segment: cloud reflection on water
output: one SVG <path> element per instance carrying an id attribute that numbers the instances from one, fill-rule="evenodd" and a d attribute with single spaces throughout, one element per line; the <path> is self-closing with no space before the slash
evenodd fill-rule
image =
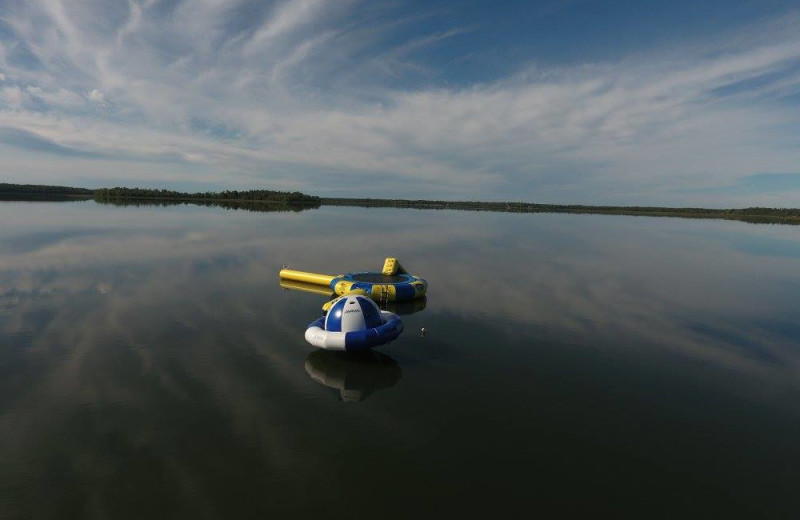
<path id="1" fill-rule="evenodd" d="M 477 366 L 496 367 L 505 356 L 523 362 L 547 347 L 562 346 L 669 367 L 690 359 L 708 379 L 743 376 L 741 385 L 723 391 L 758 396 L 797 390 L 799 322 L 791 307 L 800 279 L 792 256 L 757 257 L 735 244 L 765 232 L 740 223 L 559 215 L 511 215 L 332 208 L 300 214 L 222 214 L 210 208 L 124 209 L 86 205 L 26 209 L 13 217 L 22 225 L 0 229 L 0 336 L 3 340 L 0 431 L 1 447 L 0 493 L 19 498 L 0 506 L 3 516 L 20 516 L 15 504 L 29 505 L 46 496 L 49 486 L 74 487 L 82 502 L 52 501 L 44 517 L 95 507 L 106 512 L 134 511 L 134 493 L 119 497 L 127 482 L 168 508 L 193 503 L 199 512 L 227 502 L 237 484 L 257 500 L 252 481 L 273 489 L 274 508 L 289 507 L 317 475 L 334 476 L 345 460 L 308 451 L 319 424 L 348 424 L 344 430 L 327 432 L 330 449 L 345 449 L 366 420 L 387 438 L 401 433 L 411 440 L 423 434 L 411 415 L 380 413 L 380 405 L 414 390 L 414 383 L 396 385 L 408 367 L 425 370 L 483 356 Z M 429 308 L 407 316 L 407 332 L 372 363 L 348 363 L 311 350 L 303 341 L 304 327 L 319 314 L 324 297 L 280 291 L 276 271 L 288 260 L 298 269 L 333 273 L 375 268 L 390 254 L 430 281 Z M 342 392 L 343 399 L 371 397 L 356 407 L 343 407 L 314 382 L 322 379 Z M 798 243 L 792 230 L 768 229 L 775 239 Z M 421 323 L 432 332 L 423 342 L 412 335 Z M 0 205 L 0 218 L 21 210 Z M 490 352 L 474 342 L 491 337 Z M 357 234 L 339 235 L 339 229 L 357 229 Z M 353 387 L 350 376 L 365 379 Z"/>
<path id="2" fill-rule="evenodd" d="M 403 212 L 410 225 L 391 225 L 399 210 L 323 210 L 287 219 L 260 215 L 250 218 L 199 209 L 166 214 L 142 210 L 109 226 L 105 219 L 97 226 L 84 219 L 80 230 L 63 230 L 62 239 L 42 241 L 38 238 L 56 233 L 33 233 L 1 238 L 6 245 L 0 255 L 0 294 L 20 298 L 22 294 L 62 293 L 66 295 L 106 293 L 108 300 L 135 287 L 141 302 L 163 301 L 157 293 L 184 294 L 187 285 L 199 282 L 223 292 L 227 284 L 273 290 L 276 269 L 289 258 L 294 268 L 330 273 L 375 268 L 382 258 L 387 229 L 391 229 L 392 251 L 429 280 L 437 312 L 523 324 L 537 334 L 635 340 L 736 368 L 771 368 L 758 365 L 766 358 L 752 351 L 774 351 L 767 358 L 779 360 L 771 369 L 797 368 L 797 361 L 787 348 L 792 337 L 763 342 L 764 328 L 798 330 L 800 324 L 786 306 L 800 284 L 791 255 L 757 259 L 739 245 L 762 230 L 731 222 L 678 222 L 670 220 L 560 215 L 494 215 L 453 212 Z M 345 229 L 373 219 L 373 224 L 359 226 L 358 247 L 341 248 L 341 237 L 328 231 L 331 213 Z M 740 237 L 731 248 L 723 239 L 688 236 L 681 231 L 687 226 Z M 107 306 L 111 309 L 136 308 L 129 295 Z M 782 243 L 800 243 L 793 234 L 779 229 Z M 491 305 L 476 304 L 476 295 L 490 294 Z M 181 299 L 169 312 L 180 313 L 187 303 Z M 254 312 L 249 308 L 230 302 L 238 312 Z M 106 209 L 112 223 L 118 215 Z M 200 299 L 192 305 L 209 305 Z"/>

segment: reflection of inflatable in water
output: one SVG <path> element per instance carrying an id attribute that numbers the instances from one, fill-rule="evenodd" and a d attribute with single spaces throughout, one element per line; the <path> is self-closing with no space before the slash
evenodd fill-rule
<path id="1" fill-rule="evenodd" d="M 381 311 L 373 301 L 361 295 L 346 295 L 335 300 L 326 315 L 309 324 L 305 333 L 305 339 L 314 346 L 327 350 L 348 351 L 362 350 L 387 343 L 397 338 L 403 329 L 403 324 L 397 315 L 386 311 Z"/>
<path id="2" fill-rule="evenodd" d="M 390 356 L 369 350 L 355 353 L 343 353 L 320 350 L 311 353 L 307 358 L 305 364 L 305 370 L 313 380 L 325 386 L 339 391 L 342 401 L 348 402 L 361 401 L 377 390 L 389 388 L 395 385 L 402 377 L 402 370 Z"/>
<path id="3" fill-rule="evenodd" d="M 286 281 L 301 282 L 328 288 L 337 295 L 360 294 L 379 302 L 409 301 L 424 296 L 427 290 L 427 282 L 423 279 L 407 273 L 396 258 L 386 258 L 383 269 L 380 273 L 376 272 L 361 272 L 335 276 L 284 269 L 280 271 L 281 282 Z"/>
<path id="4" fill-rule="evenodd" d="M 427 305 L 427 297 L 424 296 L 410 301 L 398 302 L 389 302 L 380 305 L 381 309 L 388 311 L 401 316 L 411 315 L 425 309 Z"/>
<path id="5" fill-rule="evenodd" d="M 280 287 L 287 290 L 293 291 L 297 291 L 321 295 L 330 297 L 333 293 L 328 287 L 320 285 L 285 279 L 280 279 Z"/>

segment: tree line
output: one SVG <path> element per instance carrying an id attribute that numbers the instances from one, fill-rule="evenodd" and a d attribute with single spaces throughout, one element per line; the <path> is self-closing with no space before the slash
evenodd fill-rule
<path id="1" fill-rule="evenodd" d="M 94 197 L 96 201 L 107 202 L 130 200 L 153 200 L 224 203 L 234 205 L 244 203 L 299 205 L 315 207 L 322 205 L 374 207 L 388 207 L 424 209 L 532 213 L 568 213 L 725 219 L 739 220 L 754 223 L 775 223 L 800 224 L 800 208 L 776 208 L 756 207 L 721 209 L 684 207 L 680 208 L 649 206 L 606 206 L 545 204 L 521 202 L 460 201 L 356 198 L 322 198 L 295 191 L 291 192 L 268 190 L 227 190 L 219 192 L 203 192 L 191 193 L 160 189 L 132 188 L 123 187 L 91 189 L 60 186 L 0 183 L 0 194 L 3 198 L 16 197 L 39 199 L 57 196 L 79 198 Z"/>
<path id="2" fill-rule="evenodd" d="M 33 194 L 31 195 L 46 194 L 73 195 L 82 195 L 91 196 L 94 191 L 89 189 L 63 186 L 43 185 L 0 183 L 0 194 Z"/>
<path id="3" fill-rule="evenodd" d="M 390 207 L 420 209 L 457 210 L 526 213 L 562 213 L 676 217 L 695 218 L 708 218 L 744 220 L 751 222 L 785 221 L 789 223 L 800 223 L 800 208 L 776 208 L 754 207 L 730 209 L 697 208 L 691 207 L 621 206 L 562 205 L 519 202 L 453 201 L 429 200 L 351 198 L 321 198 L 321 204 L 326 205 L 372 207 Z"/>
<path id="4" fill-rule="evenodd" d="M 159 189 L 130 188 L 124 187 L 117 187 L 113 188 L 103 188 L 94 190 L 94 199 L 101 201 L 120 199 L 153 199 L 176 200 L 213 201 L 244 201 L 277 202 L 296 204 L 320 205 L 320 197 L 303 194 L 296 191 L 290 192 L 267 190 L 248 190 L 244 191 L 232 190 L 217 192 L 202 192 L 190 193 Z"/>

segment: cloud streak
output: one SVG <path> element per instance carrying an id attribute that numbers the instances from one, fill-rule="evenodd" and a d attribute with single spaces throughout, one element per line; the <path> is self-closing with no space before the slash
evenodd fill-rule
<path id="1" fill-rule="evenodd" d="M 800 37 L 796 33 L 798 13 L 788 13 L 745 30 L 738 28 L 703 41 L 652 49 L 612 62 L 537 67 L 535 58 L 517 64 L 515 74 L 480 83 L 458 82 L 430 56 L 445 41 L 459 45 L 464 55 L 471 53 L 469 27 L 424 32 L 413 17 L 401 18 L 388 6 L 375 7 L 356 2 L 285 1 L 268 4 L 247 1 L 135 2 L 116 4 L 84 0 L 76 2 L 13 2 L 0 19 L 0 125 L 84 154 L 121 157 L 113 177 L 104 162 L 81 162 L 82 178 L 105 184 L 112 180 L 161 181 L 168 177 L 181 186 L 199 182 L 224 186 L 273 186 L 329 194 L 458 198 L 502 198 L 560 202 L 731 204 L 754 203 L 789 204 L 797 192 L 726 193 L 708 189 L 736 183 L 738 178 L 768 173 L 795 173 L 800 156 L 796 140 L 800 86 Z M 14 158 L 0 174 L 19 181 L 26 174 L 53 181 L 53 159 L 34 154 L 17 140 L 0 138 L 0 145 Z M 60 175 L 73 176 L 68 164 Z"/>

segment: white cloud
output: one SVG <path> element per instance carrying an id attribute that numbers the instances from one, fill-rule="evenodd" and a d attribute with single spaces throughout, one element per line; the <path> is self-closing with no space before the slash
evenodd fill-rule
<path id="1" fill-rule="evenodd" d="M 322 0 L 287 0 L 276 9 L 274 15 L 260 28 L 255 33 L 247 47 L 248 50 L 255 50 L 261 45 L 270 40 L 288 33 L 296 29 L 303 24 L 313 20 L 319 9 L 324 5 Z"/>
<path id="2" fill-rule="evenodd" d="M 790 15 L 735 35 L 648 52 L 616 62 L 522 70 L 513 77 L 473 85 L 445 86 L 426 81 L 397 86 L 398 75 L 429 71 L 411 61 L 416 50 L 459 35 L 458 30 L 412 37 L 388 47 L 378 28 L 353 23 L 353 2 L 329 4 L 313 0 L 290 0 L 241 21 L 244 2 L 183 2 L 166 15 L 155 2 L 97 6 L 87 0 L 69 4 L 40 1 L 27 4 L 4 18 L 42 66 L 7 69 L 28 88 L 4 87 L 2 100 L 14 111 L 0 111 L 0 124 L 30 131 L 64 146 L 155 161 L 159 168 L 126 167 L 129 178 L 158 180 L 162 175 L 193 182 L 192 169 L 225 172 L 218 184 L 235 186 L 252 185 L 254 181 L 330 193 L 346 191 L 349 182 L 363 183 L 378 176 L 383 182 L 373 184 L 374 195 L 391 195 L 386 190 L 404 189 L 403 195 L 589 202 L 675 201 L 671 189 L 720 185 L 757 172 L 796 172 L 800 151 L 786 130 L 800 120 L 797 106 L 779 100 L 800 91 L 800 73 L 793 65 L 800 57 L 800 41 Z M 26 96 L 46 102 L 51 110 L 43 115 L 26 109 Z M 102 113 L 82 105 L 75 92 L 106 108 Z M 331 172 L 338 181 L 327 181 L 323 172 Z"/>
<path id="3" fill-rule="evenodd" d="M 51 90 L 45 90 L 36 86 L 26 86 L 24 92 L 32 99 L 40 100 L 46 103 L 51 107 L 54 107 L 66 109 L 82 107 L 85 103 L 85 99 L 78 94 L 62 88 Z"/>
<path id="4" fill-rule="evenodd" d="M 9 86 L 0 89 L 0 98 L 8 105 L 12 108 L 20 108 L 29 100 L 29 95 L 22 89 L 17 86 Z"/>
<path id="5" fill-rule="evenodd" d="M 105 95 L 97 89 L 93 89 L 88 93 L 88 97 L 90 101 L 100 104 L 105 104 Z"/>

